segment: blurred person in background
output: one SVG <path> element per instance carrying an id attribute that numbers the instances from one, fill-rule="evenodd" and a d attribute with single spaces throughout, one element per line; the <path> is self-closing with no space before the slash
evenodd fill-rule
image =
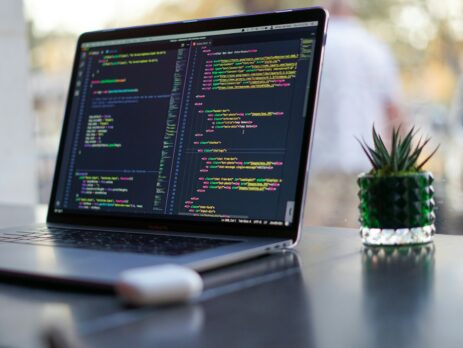
<path id="1" fill-rule="evenodd" d="M 355 0 L 331 0 L 324 6 L 330 11 L 330 17 L 315 130 L 314 143 L 312 154 L 308 196 L 305 217 L 305 224 L 350 227 L 358 226 L 357 193 L 356 178 L 358 174 L 371 168 L 367 158 L 363 153 L 355 137 L 370 140 L 372 125 L 381 133 L 390 132 L 392 126 L 402 123 L 399 113 L 399 104 L 400 86 L 397 65 L 389 47 L 367 31 L 355 17 Z"/>

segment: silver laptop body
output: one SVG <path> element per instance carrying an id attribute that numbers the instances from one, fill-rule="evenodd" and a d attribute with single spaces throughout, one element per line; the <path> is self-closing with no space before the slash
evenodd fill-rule
<path id="1" fill-rule="evenodd" d="M 121 271 L 131 268 L 166 263 L 177 263 L 202 271 L 295 245 L 301 232 L 311 142 L 328 14 L 320 7 L 83 33 L 78 41 L 46 224 L 0 230 L 0 272 L 7 275 L 101 286 L 112 286 Z"/>

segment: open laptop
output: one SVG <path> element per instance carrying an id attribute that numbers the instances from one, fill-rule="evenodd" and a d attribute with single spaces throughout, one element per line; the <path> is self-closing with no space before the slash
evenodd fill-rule
<path id="1" fill-rule="evenodd" d="M 0 230 L 0 273 L 105 286 L 113 285 L 121 271 L 132 268 L 165 263 L 177 263 L 202 271 L 296 244 L 301 231 L 304 196 L 307 180 L 308 162 L 326 30 L 327 14 L 322 8 L 312 8 L 92 32 L 82 34 L 78 41 L 46 224 Z"/>

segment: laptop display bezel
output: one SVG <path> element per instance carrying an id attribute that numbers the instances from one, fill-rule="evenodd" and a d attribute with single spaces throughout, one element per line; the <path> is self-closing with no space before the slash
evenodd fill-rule
<path id="1" fill-rule="evenodd" d="M 66 106 L 54 177 L 47 218 L 47 223 L 58 223 L 91 226 L 118 227 L 151 230 L 176 231 L 196 233 L 209 233 L 231 235 L 238 235 L 292 239 L 296 241 L 301 228 L 304 199 L 306 170 L 308 170 L 308 156 L 311 146 L 322 57 L 322 50 L 326 35 L 327 13 L 324 9 L 317 7 L 283 11 L 206 19 L 127 28 L 115 29 L 84 33 L 78 39 Z M 310 79 L 309 94 L 307 101 L 306 122 L 300 156 L 294 211 L 294 223 L 289 226 L 277 226 L 236 223 L 228 223 L 213 221 L 182 221 L 180 215 L 173 219 L 138 216 L 131 218 L 124 216 L 99 216 L 76 212 L 65 211 L 59 214 L 54 211 L 58 183 L 64 151 L 64 147 L 70 116 L 73 90 L 75 86 L 78 67 L 80 50 L 83 43 L 99 41 L 171 34 L 198 32 L 256 26 L 295 23 L 305 21 L 318 21 L 313 59 L 312 74 Z"/>

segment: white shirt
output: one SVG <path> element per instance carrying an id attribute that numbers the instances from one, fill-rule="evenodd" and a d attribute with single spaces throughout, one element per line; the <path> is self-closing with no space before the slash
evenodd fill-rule
<path id="1" fill-rule="evenodd" d="M 369 33 L 355 20 L 351 18 L 333 18 L 329 23 L 324 65 L 322 72 L 321 85 L 311 164 L 312 172 L 327 171 L 359 172 L 369 170 L 371 166 L 354 137 L 364 138 L 371 144 L 371 129 L 374 122 L 377 130 L 381 131 L 384 127 L 386 119 L 385 108 L 388 102 L 398 102 L 399 84 L 397 69 L 392 55 L 388 47 Z"/>

